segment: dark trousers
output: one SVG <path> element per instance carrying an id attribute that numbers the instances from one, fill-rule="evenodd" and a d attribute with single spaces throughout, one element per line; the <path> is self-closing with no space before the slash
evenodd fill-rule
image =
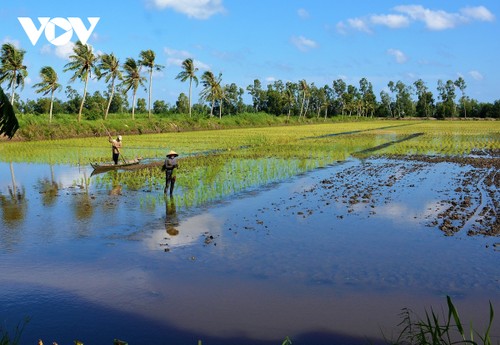
<path id="1" fill-rule="evenodd" d="M 173 193 L 176 177 L 177 176 L 173 175 L 173 169 L 167 169 L 166 172 L 166 183 L 164 191 L 165 195 L 169 189 L 170 196 L 171 195 L 174 194 Z M 169 186 L 170 187 L 170 191 L 169 188 Z"/>
<path id="2" fill-rule="evenodd" d="M 119 154 L 120 153 L 113 153 L 112 157 L 115 165 L 117 165 L 118 164 Z"/>

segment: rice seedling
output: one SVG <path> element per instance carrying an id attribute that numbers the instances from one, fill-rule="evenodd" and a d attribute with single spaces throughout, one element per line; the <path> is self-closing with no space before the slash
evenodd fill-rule
<path id="1" fill-rule="evenodd" d="M 173 149 L 180 153 L 180 167 L 177 173 L 176 196 L 177 204 L 188 206 L 197 205 L 216 200 L 250 189 L 285 180 L 298 174 L 346 160 L 353 156 L 362 157 L 381 155 L 464 155 L 476 150 L 500 149 L 500 132 L 497 122 L 483 122 L 479 121 L 457 122 L 367 121 L 366 122 L 317 124 L 300 126 L 251 128 L 167 133 L 130 136 L 124 137 L 123 155 L 127 158 L 141 157 L 147 162 L 161 162 L 168 150 Z M 106 137 L 71 139 L 31 142 L 8 142 L 0 144 L 0 159 L 9 162 L 29 162 L 88 166 L 89 162 L 111 161 L 111 149 Z M 157 165 L 142 170 L 114 172 L 92 177 L 91 181 L 77 181 L 83 185 L 104 186 L 110 190 L 118 185 L 133 191 L 162 191 L 165 177 Z M 155 203 L 162 198 L 147 198 L 146 203 Z"/>

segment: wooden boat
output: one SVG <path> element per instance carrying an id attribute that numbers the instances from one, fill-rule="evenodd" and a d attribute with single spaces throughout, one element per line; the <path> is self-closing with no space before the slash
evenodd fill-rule
<path id="1" fill-rule="evenodd" d="M 120 162 L 117 163 L 119 164 L 109 163 L 93 163 L 91 162 L 90 164 L 94 170 L 92 173 L 92 175 L 112 170 L 123 169 L 124 169 L 135 166 L 135 165 L 139 165 L 141 160 L 140 158 L 135 158 L 137 159 L 129 160 L 124 160 Z"/>

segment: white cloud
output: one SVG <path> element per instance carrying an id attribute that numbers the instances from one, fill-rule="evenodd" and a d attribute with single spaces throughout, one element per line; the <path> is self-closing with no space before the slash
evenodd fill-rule
<path id="1" fill-rule="evenodd" d="M 468 7 L 464 8 L 460 11 L 465 17 L 481 21 L 492 21 L 496 18 L 495 17 L 488 9 L 483 6 L 480 6 L 476 7 Z"/>
<path id="2" fill-rule="evenodd" d="M 73 54 L 74 43 L 72 42 L 68 42 L 67 44 L 60 46 L 55 46 L 50 44 L 46 44 L 41 47 L 40 53 L 44 55 L 55 55 L 60 58 L 67 60 L 69 60 L 69 56 Z"/>
<path id="3" fill-rule="evenodd" d="M 409 16 L 411 19 L 424 22 L 427 28 L 431 30 L 441 30 L 453 28 L 459 24 L 465 21 L 465 17 L 462 16 L 456 13 L 451 13 L 440 10 L 438 11 L 427 9 L 420 5 L 404 5 L 395 7 L 396 11 L 403 13 Z"/>
<path id="4" fill-rule="evenodd" d="M 222 0 L 151 0 L 152 6 L 162 9 L 166 8 L 170 8 L 180 13 L 186 14 L 189 17 L 197 19 L 207 19 L 216 14 L 225 12 L 225 9 L 222 3 Z"/>
<path id="5" fill-rule="evenodd" d="M 310 16 L 309 12 L 305 9 L 301 8 L 299 9 L 298 9 L 297 13 L 300 18 L 304 19 L 308 19 Z"/>
<path id="6" fill-rule="evenodd" d="M 17 49 L 20 49 L 20 42 L 17 40 L 13 39 L 9 37 L 7 37 L 2 40 L 2 44 L 9 43 L 13 44 Z"/>
<path id="7" fill-rule="evenodd" d="M 368 33 L 372 33 L 371 26 L 385 26 L 392 29 L 397 29 L 407 27 L 413 22 L 422 22 L 430 30 L 442 30 L 451 29 L 461 25 L 469 23 L 473 21 L 492 21 L 496 18 L 486 7 L 482 6 L 461 8 L 458 12 L 449 12 L 442 10 L 434 10 L 418 5 L 401 5 L 393 8 L 398 14 L 385 14 L 371 15 L 361 18 L 350 18 L 337 24 L 337 32 L 344 34 L 350 29 Z"/>
<path id="8" fill-rule="evenodd" d="M 292 44 L 296 46 L 299 50 L 304 51 L 306 51 L 310 49 L 317 48 L 318 46 L 316 42 L 312 40 L 306 38 L 302 36 L 293 36 L 291 39 Z"/>
<path id="9" fill-rule="evenodd" d="M 484 79 L 483 75 L 479 72 L 475 70 L 473 70 L 469 72 L 469 75 L 475 80 L 482 80 Z"/>
<path id="10" fill-rule="evenodd" d="M 371 33 L 371 31 L 366 20 L 358 18 L 350 18 L 352 19 L 348 19 L 347 21 L 350 27 L 356 30 L 368 33 Z"/>
<path id="11" fill-rule="evenodd" d="M 167 56 L 167 66 L 182 66 L 183 61 L 188 58 L 193 58 L 193 63 L 195 67 L 201 70 L 209 70 L 210 68 L 208 65 L 198 60 L 194 59 L 188 51 L 172 49 L 165 46 L 164 51 Z"/>
<path id="12" fill-rule="evenodd" d="M 376 25 L 384 25 L 390 28 L 400 28 L 409 26 L 410 22 L 409 18 L 405 16 L 401 15 L 391 14 L 387 14 L 389 15 L 374 15 L 370 17 L 371 22 Z"/>
<path id="13" fill-rule="evenodd" d="M 389 49 L 387 52 L 389 55 L 394 56 L 397 63 L 401 64 L 405 63 L 408 59 L 406 55 L 401 51 L 396 49 Z"/>

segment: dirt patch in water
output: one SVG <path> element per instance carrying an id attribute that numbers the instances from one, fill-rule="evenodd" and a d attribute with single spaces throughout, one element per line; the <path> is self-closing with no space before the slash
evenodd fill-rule
<path id="1" fill-rule="evenodd" d="M 443 186 L 446 179 L 448 189 L 439 192 L 440 200 L 436 211 L 426 217 L 428 226 L 436 227 L 446 235 L 451 236 L 460 233 L 465 233 L 469 236 L 500 236 L 500 225 L 498 214 L 500 195 L 499 191 L 500 179 L 498 172 L 500 168 L 499 151 L 481 151 L 465 157 L 409 156 L 394 156 L 368 160 L 359 165 L 341 170 L 329 178 L 322 180 L 319 187 L 325 191 L 332 190 L 330 194 L 326 192 L 320 197 L 327 205 L 331 202 L 344 204 L 347 209 L 345 215 L 336 216 L 341 218 L 363 207 L 369 210 L 369 214 L 376 214 L 378 205 L 391 204 L 394 196 L 402 191 L 397 189 L 416 189 L 420 188 L 419 181 L 428 178 L 427 173 L 441 165 L 439 169 L 443 169 L 443 164 L 450 164 L 462 166 L 461 173 L 456 175 L 443 173 Z M 500 244 L 494 244 L 500 248 Z"/>

